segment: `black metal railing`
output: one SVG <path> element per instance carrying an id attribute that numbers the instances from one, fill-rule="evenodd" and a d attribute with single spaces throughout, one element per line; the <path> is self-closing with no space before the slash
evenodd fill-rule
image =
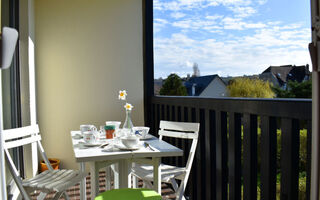
<path id="1" fill-rule="evenodd" d="M 303 99 L 259 99 L 237 98 L 212 98 L 190 97 L 176 97 L 156 96 L 151 98 L 151 119 L 149 124 L 152 133 L 157 133 L 160 120 L 166 120 L 192 122 L 200 122 L 200 132 L 198 145 L 186 193 L 192 199 L 199 200 L 206 199 L 210 200 L 243 199 L 249 200 L 254 199 L 277 199 L 280 195 L 280 200 L 294 200 L 299 198 L 299 172 L 303 171 L 306 175 L 305 188 L 305 198 L 310 199 L 311 132 L 311 100 Z M 165 139 L 170 143 L 179 147 L 184 150 L 184 157 L 166 158 L 163 162 L 180 166 L 185 165 L 191 142 L 178 139 Z M 300 141 L 300 133 L 302 129 L 307 133 L 305 146 L 306 162 L 305 166 L 301 168 Z M 279 187 L 281 188 L 278 195 Z"/>

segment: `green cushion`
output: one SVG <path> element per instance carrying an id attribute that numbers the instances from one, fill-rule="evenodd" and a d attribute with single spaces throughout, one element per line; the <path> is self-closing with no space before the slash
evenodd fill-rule
<path id="1" fill-rule="evenodd" d="M 95 200 L 162 200 L 161 195 L 154 191 L 149 189 L 140 188 L 134 189 L 129 188 L 126 188 L 122 189 L 116 189 L 104 192 L 95 197 Z"/>

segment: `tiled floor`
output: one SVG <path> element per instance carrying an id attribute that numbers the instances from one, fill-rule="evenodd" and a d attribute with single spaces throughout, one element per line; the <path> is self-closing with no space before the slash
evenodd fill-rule
<path id="1" fill-rule="evenodd" d="M 163 184 L 162 185 L 162 198 L 165 199 L 175 199 L 175 196 L 173 191 L 170 186 L 171 185 Z M 80 199 L 80 195 L 79 184 L 67 190 L 67 192 L 71 200 L 78 200 Z M 101 192 L 105 191 L 105 174 L 104 172 L 100 172 L 99 177 L 99 192 Z M 86 183 L 87 197 L 88 200 L 90 199 L 90 194 L 91 196 L 90 189 L 90 178 L 88 175 Z M 36 193 L 32 195 L 32 199 L 35 200 L 39 193 Z M 46 199 L 48 199 L 52 198 L 54 194 L 51 194 L 47 195 Z M 141 187 L 142 186 L 142 182 L 139 182 L 139 187 Z M 59 199 L 63 199 L 65 198 L 61 198 Z"/>

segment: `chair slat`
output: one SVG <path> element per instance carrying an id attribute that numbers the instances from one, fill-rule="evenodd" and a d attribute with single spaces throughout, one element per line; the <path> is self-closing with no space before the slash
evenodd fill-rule
<path id="1" fill-rule="evenodd" d="M 37 136 L 33 136 L 26 138 L 22 138 L 24 139 L 17 140 L 6 142 L 5 141 L 4 148 L 6 149 L 10 149 L 16 147 L 22 146 L 24 145 L 33 143 L 41 140 L 41 136 L 39 135 L 35 135 Z"/>
<path id="2" fill-rule="evenodd" d="M 3 139 L 5 140 L 9 140 L 23 137 L 32 135 L 38 133 L 39 133 L 39 129 L 38 125 L 31 125 L 33 126 L 28 126 L 24 127 L 11 129 L 5 130 L 4 129 L 2 133 L 3 135 Z"/>
<path id="3" fill-rule="evenodd" d="M 160 129 L 174 130 L 179 131 L 188 131 L 197 132 L 199 130 L 199 126 L 201 126 L 197 123 L 193 123 L 183 122 L 179 123 L 168 121 L 160 121 Z"/>
<path id="4" fill-rule="evenodd" d="M 169 137 L 181 138 L 186 139 L 194 139 L 198 138 L 198 134 L 196 133 L 189 133 L 177 132 L 171 131 L 159 130 L 159 135 Z"/>

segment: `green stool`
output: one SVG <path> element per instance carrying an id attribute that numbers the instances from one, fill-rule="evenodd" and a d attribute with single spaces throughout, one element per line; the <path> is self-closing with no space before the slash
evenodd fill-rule
<path id="1" fill-rule="evenodd" d="M 162 200 L 161 195 L 154 191 L 149 189 L 140 188 L 134 189 L 129 188 L 125 188 L 123 189 L 115 189 L 101 193 L 96 198 L 95 196 L 95 200 Z"/>

